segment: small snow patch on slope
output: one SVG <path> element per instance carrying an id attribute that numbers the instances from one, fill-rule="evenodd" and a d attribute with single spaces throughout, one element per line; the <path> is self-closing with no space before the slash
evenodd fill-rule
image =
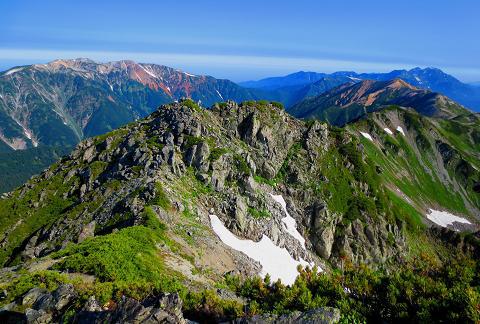
<path id="1" fill-rule="evenodd" d="M 222 100 L 224 100 L 223 96 L 221 94 L 217 89 L 216 91 L 217 93 Z"/>
<path id="2" fill-rule="evenodd" d="M 371 141 L 373 141 L 373 140 L 370 134 L 368 133 L 360 132 L 362 136 L 363 136 Z"/>
<path id="3" fill-rule="evenodd" d="M 154 78 L 158 78 L 157 75 L 156 75 L 152 72 L 150 71 L 146 68 L 140 64 L 138 65 L 148 74 Z"/>
<path id="4" fill-rule="evenodd" d="M 191 77 L 196 77 L 196 75 L 191 74 L 180 70 L 176 70 L 176 71 L 184 74 Z"/>
<path id="5" fill-rule="evenodd" d="M 10 75 L 14 73 L 22 70 L 24 68 L 15 68 L 13 69 L 12 69 L 8 71 L 3 75 L 5 76 Z"/>
<path id="6" fill-rule="evenodd" d="M 404 137 L 405 135 L 405 133 L 402 127 L 400 126 L 398 126 L 396 130 L 402 134 Z"/>
<path id="7" fill-rule="evenodd" d="M 347 77 L 353 81 L 362 81 L 362 79 L 354 77 L 349 76 Z"/>
<path id="8" fill-rule="evenodd" d="M 388 128 L 384 128 L 384 131 L 390 135 L 393 135 L 393 132 Z"/>
<path id="9" fill-rule="evenodd" d="M 288 233 L 297 240 L 299 241 L 303 248 L 304 250 L 305 248 L 305 240 L 301 234 L 298 231 L 296 227 L 296 222 L 294 218 L 289 214 L 286 207 L 286 203 L 283 197 L 284 196 L 270 194 L 272 198 L 282 206 L 282 208 L 286 215 L 286 217 L 282 218 L 282 222 L 283 222 Z"/>
<path id="10" fill-rule="evenodd" d="M 24 134 L 32 143 L 34 147 L 36 147 L 38 146 L 38 142 L 32 137 L 32 133 L 24 127 L 21 123 L 16 120 L 15 121 L 23 130 Z"/>
<path id="11" fill-rule="evenodd" d="M 294 283 L 298 274 L 297 265 L 310 266 L 305 260 L 296 261 L 285 248 L 280 248 L 273 243 L 267 236 L 263 235 L 261 240 L 258 243 L 251 240 L 243 240 L 238 238 L 226 228 L 216 215 L 210 215 L 210 220 L 213 231 L 217 234 L 221 241 L 230 247 L 247 255 L 247 256 L 260 263 L 262 267 L 261 276 L 263 277 L 269 273 L 273 281 L 281 279 L 284 284 L 290 285 Z"/>
<path id="12" fill-rule="evenodd" d="M 462 223 L 467 224 L 471 224 L 471 222 L 463 218 L 457 216 L 445 211 L 439 211 L 431 209 L 429 209 L 429 213 L 426 216 L 429 220 L 443 227 L 447 227 L 449 225 L 453 225 L 454 222 Z"/>

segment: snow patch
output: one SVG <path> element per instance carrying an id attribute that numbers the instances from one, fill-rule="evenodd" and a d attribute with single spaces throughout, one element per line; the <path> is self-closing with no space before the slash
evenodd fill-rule
<path id="1" fill-rule="evenodd" d="M 443 227 L 447 227 L 449 225 L 453 225 L 454 222 L 462 223 L 466 224 L 470 224 L 472 223 L 464 218 L 457 216 L 445 211 L 439 211 L 431 209 L 429 209 L 429 213 L 426 216 L 429 220 Z"/>
<path id="2" fill-rule="evenodd" d="M 384 128 L 384 131 L 390 135 L 393 135 L 393 132 L 388 128 Z"/>
<path id="3" fill-rule="evenodd" d="M 422 83 L 422 80 L 418 77 L 416 76 L 414 77 L 417 82 Z"/>
<path id="4" fill-rule="evenodd" d="M 155 78 L 158 78 L 157 75 L 156 75 L 152 72 L 146 69 L 146 68 L 139 64 L 139 65 L 146 73 Z"/>
<path id="5" fill-rule="evenodd" d="M 354 77 L 349 76 L 347 77 L 353 81 L 361 81 L 362 79 Z"/>
<path id="6" fill-rule="evenodd" d="M 221 94 L 217 89 L 216 91 L 217 93 L 222 100 L 224 100 L 223 96 Z"/>
<path id="7" fill-rule="evenodd" d="M 399 132 L 404 136 L 405 136 L 405 133 L 402 127 L 400 126 L 399 126 L 395 129 Z"/>
<path id="8" fill-rule="evenodd" d="M 15 119 L 14 119 L 17 124 L 23 129 L 24 134 L 32 143 L 34 147 L 36 147 L 38 146 L 38 142 L 34 139 L 33 138 L 32 133 L 23 126 L 20 122 Z"/>
<path id="9" fill-rule="evenodd" d="M 282 218 L 282 222 L 283 222 L 286 230 L 292 237 L 299 241 L 303 248 L 304 249 L 306 249 L 305 244 L 305 240 L 301 234 L 298 231 L 296 227 L 296 222 L 294 218 L 289 214 L 286 207 L 286 203 L 282 195 L 276 195 L 270 194 L 273 199 L 278 203 L 280 204 L 285 213 L 286 217 Z"/>
<path id="10" fill-rule="evenodd" d="M 13 69 L 12 69 L 8 71 L 3 75 L 5 76 L 10 75 L 16 72 L 23 70 L 23 68 L 15 68 Z"/>
<path id="11" fill-rule="evenodd" d="M 182 72 L 186 75 L 191 77 L 195 77 L 197 76 L 186 72 Z"/>
<path id="12" fill-rule="evenodd" d="M 363 136 L 371 141 L 373 141 L 373 139 L 369 133 L 360 132 L 362 136 Z"/>
<path id="13" fill-rule="evenodd" d="M 293 258 L 285 248 L 280 248 L 273 243 L 266 235 L 263 235 L 261 240 L 257 242 L 250 240 L 239 239 L 227 229 L 216 215 L 209 215 L 211 224 L 213 231 L 217 234 L 221 241 L 230 247 L 245 254 L 249 257 L 261 264 L 262 268 L 260 275 L 264 278 L 269 273 L 273 281 L 281 279 L 284 284 L 290 285 L 294 283 L 298 274 L 297 267 L 299 264 L 305 267 L 311 265 L 301 258 L 299 262 Z"/>
<path id="14" fill-rule="evenodd" d="M 31 141 L 34 147 L 37 147 L 38 146 L 38 142 L 34 139 L 33 138 L 32 134 L 27 130 L 24 127 L 24 133 L 27 138 Z"/>

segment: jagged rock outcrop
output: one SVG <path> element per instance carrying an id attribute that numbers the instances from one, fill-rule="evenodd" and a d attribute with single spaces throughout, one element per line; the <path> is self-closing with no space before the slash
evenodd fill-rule
<path id="1" fill-rule="evenodd" d="M 191 181 L 199 181 L 216 193 L 196 207 L 200 222 L 208 225 L 208 210 L 213 209 L 237 235 L 258 241 L 264 233 L 281 247 L 285 246 L 294 255 L 309 259 L 320 257 L 326 259 L 343 257 L 345 253 L 355 262 L 382 260 L 397 255 L 402 249 L 403 235 L 398 225 L 375 218 L 365 210 L 360 210 L 362 219 L 346 225 L 342 212 L 332 210 L 330 201 L 335 198 L 329 188 L 337 180 L 327 178 L 324 174 L 331 167 L 324 162 L 333 153 L 336 157 L 336 168 L 348 173 L 363 166 L 351 164 L 349 157 L 337 152 L 338 145 L 350 145 L 354 139 L 346 133 L 331 135 L 326 125 L 316 122 L 306 124 L 289 116 L 281 109 L 271 105 L 250 103 L 239 105 L 233 102 L 215 106 L 209 111 L 202 110 L 191 101 L 162 107 L 148 118 L 104 136 L 84 141 L 70 155 L 14 193 L 11 199 L 20 204 L 25 200 L 39 202 L 29 211 L 22 228 L 48 208 L 48 204 L 61 197 L 63 207 L 55 211 L 48 220 L 29 236 L 19 241 L 12 241 L 3 255 L 3 263 L 20 256 L 26 259 L 40 257 L 62 248 L 69 242 L 81 242 L 86 238 L 110 232 L 114 229 L 141 223 L 145 206 L 157 195 L 156 184 L 160 182 L 168 194 L 173 206 L 182 206 L 184 200 L 175 185 L 178 179 L 192 177 Z M 280 220 L 284 215 L 269 195 L 278 191 L 286 197 L 289 212 L 296 220 L 300 233 L 311 239 L 306 246 L 316 253 L 307 253 L 292 236 L 288 235 Z M 353 180 L 349 186 L 349 196 L 357 192 L 374 201 L 376 194 L 364 180 Z M 7 232 L 6 240 L 13 236 Z M 267 183 L 277 183 L 273 188 Z"/>
<path id="2" fill-rule="evenodd" d="M 94 296 L 90 296 L 80 311 L 73 315 L 68 313 L 68 308 L 79 302 L 77 293 L 71 285 L 62 285 L 52 292 L 38 288 L 34 288 L 27 292 L 20 301 L 9 304 L 0 309 L 0 322 L 5 323 L 55 323 L 69 321 L 77 323 L 164 323 L 178 324 L 187 323 L 183 316 L 182 309 L 182 301 L 177 294 L 166 294 L 148 299 L 142 302 L 123 296 L 117 304 L 107 307 L 100 305 Z"/>

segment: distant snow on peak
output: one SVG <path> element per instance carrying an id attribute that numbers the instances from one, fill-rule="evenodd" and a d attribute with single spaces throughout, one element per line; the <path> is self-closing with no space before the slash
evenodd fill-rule
<path id="1" fill-rule="evenodd" d="M 353 81 L 362 81 L 362 79 L 350 76 L 347 77 Z"/>
<path id="2" fill-rule="evenodd" d="M 158 80 L 158 76 L 154 74 L 154 73 L 150 71 L 145 67 L 143 65 L 139 64 L 139 65 L 146 73 L 154 78 L 157 78 Z"/>
<path id="3" fill-rule="evenodd" d="M 13 74 L 22 70 L 23 70 L 23 67 L 18 67 L 20 68 L 15 68 L 11 69 L 4 73 L 4 76 L 7 76 Z"/>
<path id="4" fill-rule="evenodd" d="M 176 70 L 176 71 L 184 74 L 191 77 L 198 77 L 195 75 L 184 71 L 178 70 Z"/>
<path id="5" fill-rule="evenodd" d="M 224 100 L 223 96 L 221 94 L 217 89 L 216 92 L 222 100 Z"/>

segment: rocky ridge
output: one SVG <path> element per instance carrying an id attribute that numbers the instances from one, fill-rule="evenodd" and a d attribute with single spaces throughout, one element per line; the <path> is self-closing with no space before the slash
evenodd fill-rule
<path id="1" fill-rule="evenodd" d="M 297 241 L 285 233 L 280 223 L 281 209 L 268 195 L 277 191 L 284 195 L 290 213 L 297 221 L 300 233 L 309 238 L 306 246 L 325 259 L 337 259 L 343 252 L 356 261 L 380 260 L 393 256 L 400 250 L 394 246 L 402 246 L 401 229 L 394 223 L 388 224 L 382 210 L 375 221 L 360 207 L 359 217 L 347 222 L 342 220 L 342 214 L 329 208 L 327 187 L 322 190 L 311 180 L 326 184 L 336 181 L 321 174 L 324 164 L 321 158 L 336 147 L 335 141 L 355 145 L 350 136 L 332 138 L 326 125 L 316 122 L 309 125 L 290 117 L 279 108 L 246 103 L 240 106 L 232 102 L 206 111 L 199 108 L 193 102 L 187 101 L 179 104 L 163 107 L 146 119 L 108 135 L 82 142 L 72 154 L 15 192 L 2 202 L 6 208 L 15 201 L 29 204 L 28 215 L 2 237 L 1 244 L 5 249 L 3 262 L 10 263 L 18 257 L 25 259 L 44 256 L 64 246 L 68 242 L 76 242 L 90 235 L 107 233 L 117 227 L 141 223 L 144 209 L 157 193 L 159 182 L 174 209 L 181 213 L 187 208 L 195 208 L 197 221 L 208 227 L 208 210 L 214 210 L 235 234 L 258 241 L 262 234 L 266 234 L 279 246 L 285 246 L 295 256 L 307 257 Z M 66 205 L 45 223 L 30 229 L 30 236 L 16 238 L 15 233 L 29 227 L 29 220 L 38 217 L 55 199 L 61 199 Z M 188 191 L 189 187 L 179 188 L 174 183 L 179 179 L 191 179 L 210 192 L 194 203 L 181 198 L 179 190 Z M 370 188 L 368 184 L 353 180 L 350 190 L 374 198 L 380 188 Z M 168 222 L 172 217 L 169 212 L 153 206 L 161 219 Z M 336 162 L 346 172 L 358 167 L 349 162 Z M 391 233 L 397 242 L 387 243 L 387 233 Z M 115 222 L 118 213 L 123 214 L 121 221 Z M 53 188 L 48 185 L 58 181 L 58 185 Z M 273 188 L 269 183 L 276 182 Z"/>

